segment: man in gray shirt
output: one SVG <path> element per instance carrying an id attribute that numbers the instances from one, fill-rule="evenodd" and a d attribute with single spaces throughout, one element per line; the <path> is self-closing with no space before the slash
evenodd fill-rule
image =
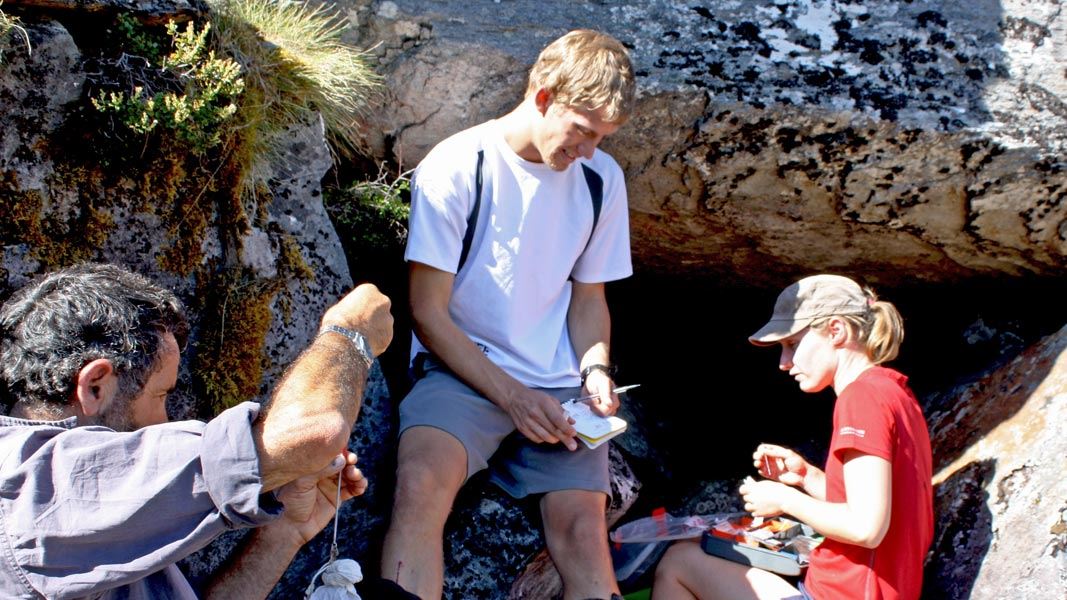
<path id="1" fill-rule="evenodd" d="M 262 598 L 268 594 L 299 548 L 323 528 L 332 517 L 338 476 L 344 481 L 343 500 L 362 493 L 367 485 L 346 445 L 359 409 L 368 368 L 393 337 L 389 300 L 372 285 L 361 285 L 325 312 L 319 336 L 288 370 L 267 404 L 244 402 L 209 421 L 166 422 L 165 402 L 177 379 L 179 360 L 189 329 L 181 304 L 173 294 L 128 271 L 110 265 L 81 265 L 44 276 L 19 291 L 0 309 L 0 396 L 11 409 L 10 416 L 0 416 L 0 589 L 5 597 L 170 599 L 197 598 L 174 563 L 197 550 L 228 529 L 257 526 L 237 560 L 219 573 L 204 592 L 206 598 Z"/>

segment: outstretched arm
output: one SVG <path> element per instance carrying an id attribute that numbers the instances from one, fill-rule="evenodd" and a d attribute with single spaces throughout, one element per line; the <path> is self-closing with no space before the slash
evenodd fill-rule
<path id="1" fill-rule="evenodd" d="M 204 592 L 205 598 L 266 598 L 300 548 L 327 524 L 336 512 L 338 476 L 342 478 L 341 501 L 363 493 L 368 484 L 355 466 L 356 456 L 344 450 L 360 407 L 364 385 L 373 357 L 363 357 L 353 342 L 340 334 L 318 335 L 287 372 L 253 426 L 264 491 L 274 490 L 286 508 L 281 518 L 253 531 L 232 563 L 216 573 Z M 392 337 L 392 319 L 389 300 L 372 285 L 367 283 L 356 288 L 326 312 L 320 326 L 335 325 L 365 335 L 375 357 L 386 349 Z"/>
<path id="2" fill-rule="evenodd" d="M 298 478 L 318 473 L 346 446 L 359 410 L 370 363 L 356 348 L 352 341 L 341 335 L 331 334 L 318 336 L 286 373 L 252 429 L 259 458 L 264 491 L 275 489 Z M 335 325 L 360 333 L 366 337 L 375 356 L 385 350 L 392 338 L 393 319 L 389 311 L 391 302 L 371 284 L 363 284 L 326 311 L 321 326 Z"/>

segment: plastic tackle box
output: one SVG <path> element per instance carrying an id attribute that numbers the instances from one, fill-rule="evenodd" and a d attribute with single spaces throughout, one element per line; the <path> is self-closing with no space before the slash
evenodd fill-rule
<path id="1" fill-rule="evenodd" d="M 754 525 L 752 517 L 736 516 L 722 521 L 702 534 L 701 547 L 708 554 L 739 563 L 787 576 L 799 576 L 807 566 L 807 556 L 819 541 L 806 535 L 801 535 L 802 527 L 800 523 L 781 517 L 769 520 L 760 525 Z"/>
<path id="2" fill-rule="evenodd" d="M 702 537 L 701 546 L 705 553 L 786 576 L 799 576 L 807 565 L 800 563 L 797 555 L 788 552 L 771 550 L 752 546 L 739 542 L 733 541 L 715 536 L 709 532 L 705 532 Z"/>

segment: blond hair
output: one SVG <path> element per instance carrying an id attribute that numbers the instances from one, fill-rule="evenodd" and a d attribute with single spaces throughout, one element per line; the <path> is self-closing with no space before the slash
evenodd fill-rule
<path id="1" fill-rule="evenodd" d="M 541 53 L 531 69 L 526 93 L 527 97 L 544 88 L 552 93 L 555 100 L 565 106 L 593 111 L 602 109 L 604 120 L 611 123 L 623 123 L 633 111 L 635 99 L 635 80 L 628 52 L 620 42 L 611 36 L 591 30 L 582 29 L 569 32 L 548 45 Z"/>
<path id="2" fill-rule="evenodd" d="M 897 308 L 890 302 L 878 300 L 876 295 L 869 287 L 864 287 L 863 291 L 868 300 L 868 311 L 863 314 L 834 315 L 848 325 L 859 342 L 864 345 L 867 356 L 875 365 L 891 361 L 896 358 L 904 338 L 903 320 Z M 810 327 L 814 329 L 822 329 L 832 317 L 825 317 L 811 323 Z"/>

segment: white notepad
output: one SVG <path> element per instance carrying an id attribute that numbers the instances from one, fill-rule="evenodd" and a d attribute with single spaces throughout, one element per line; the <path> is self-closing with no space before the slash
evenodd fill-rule
<path id="1" fill-rule="evenodd" d="M 615 416 L 604 417 L 594 413 L 589 405 L 581 401 L 571 400 L 562 405 L 566 413 L 575 421 L 574 427 L 578 434 L 578 438 L 590 449 L 594 449 L 616 436 L 624 432 L 627 427 L 627 421 Z"/>

